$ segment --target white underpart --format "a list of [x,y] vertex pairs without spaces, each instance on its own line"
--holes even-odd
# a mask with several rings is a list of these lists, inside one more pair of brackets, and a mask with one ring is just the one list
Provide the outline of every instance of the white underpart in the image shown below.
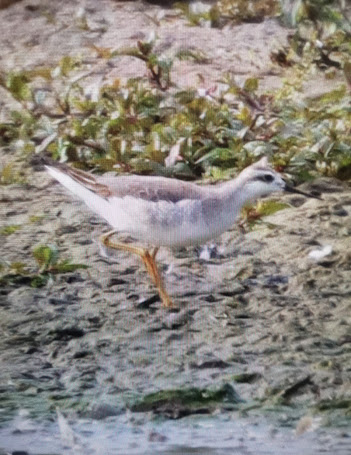
[[115,228],[118,223],[117,214],[123,213],[128,221],[128,227],[126,230],[134,237],[142,242],[155,246],[182,246],[198,244],[203,242],[214,236],[214,229],[218,230],[218,226],[208,229],[202,215],[201,202],[196,200],[183,200],[176,203],[168,201],[160,201],[154,202],[136,198],[131,196],[127,196],[123,198],[114,197],[110,199],[113,214],[117,217],[111,223]]

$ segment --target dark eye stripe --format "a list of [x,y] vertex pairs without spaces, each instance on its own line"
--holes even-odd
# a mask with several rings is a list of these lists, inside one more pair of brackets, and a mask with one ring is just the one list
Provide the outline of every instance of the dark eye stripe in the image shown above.
[[262,181],[268,183],[273,182],[274,178],[271,174],[264,174],[266,175],[257,176],[256,178],[257,180]]

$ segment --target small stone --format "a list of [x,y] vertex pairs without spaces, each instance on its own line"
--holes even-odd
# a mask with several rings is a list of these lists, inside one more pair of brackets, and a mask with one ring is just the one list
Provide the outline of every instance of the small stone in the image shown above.
[[229,367],[231,365],[226,362],[220,359],[214,358],[213,359],[205,360],[204,362],[195,364],[196,363],[192,363],[189,365],[193,368],[198,369],[211,369],[215,368],[224,369]]
[[91,411],[89,413],[89,418],[98,420],[102,420],[112,416],[117,416],[121,414],[122,412],[123,411],[119,408],[115,406],[106,403],[102,403],[93,407]]
[[68,326],[66,327],[58,327],[51,331],[50,331],[49,335],[53,335],[53,339],[56,340],[65,340],[65,341],[76,338],[80,338],[84,336],[85,333],[84,330],[78,327],[74,326]]
[[169,314],[164,318],[163,323],[165,327],[171,329],[178,328],[182,326],[187,322],[189,318],[189,314],[188,310],[184,310],[177,313],[173,312]]
[[85,281],[83,277],[81,276],[79,272],[73,272],[75,273],[66,274],[62,277],[65,282],[69,284],[75,283],[78,282],[83,282]]
[[348,212],[343,208],[338,208],[340,209],[337,209],[332,213],[337,216],[344,217],[348,216]]
[[152,296],[140,299],[137,305],[137,308],[147,308],[151,306],[153,304],[159,301],[160,299],[158,294],[157,294],[152,295]]
[[312,417],[308,416],[304,416],[298,421],[295,432],[296,432],[296,435],[299,436],[306,432],[311,430],[313,424],[313,420]]
[[78,232],[80,228],[78,225],[65,225],[67,226],[63,226],[57,229],[55,232],[56,235],[60,236],[73,233]]
[[107,287],[117,286],[118,285],[124,285],[126,282],[127,281],[123,279],[118,277],[111,277],[109,281],[108,282]]
[[92,244],[94,242],[90,239],[79,239],[81,240],[77,240],[77,244],[84,246]]
[[27,348],[23,351],[25,354],[29,354],[28,355],[36,353],[39,350],[35,347],[32,346]]
[[225,287],[226,288],[219,292],[219,294],[224,296],[227,297],[232,297],[232,296],[244,293],[246,289],[243,285],[237,282],[233,282],[235,283],[227,283]]
[[73,302],[68,299],[57,298],[55,297],[51,297],[48,299],[48,303],[52,305],[69,305],[73,303]]
[[153,430],[149,433],[148,437],[148,441],[153,442],[166,442],[168,438],[164,435],[160,433]]

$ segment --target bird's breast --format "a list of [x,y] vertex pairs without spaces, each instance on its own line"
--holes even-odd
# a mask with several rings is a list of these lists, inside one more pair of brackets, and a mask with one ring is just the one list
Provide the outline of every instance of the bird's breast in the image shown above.
[[175,203],[167,201],[150,202],[134,205],[134,214],[130,217],[136,219],[130,233],[136,237],[141,241],[156,246],[187,246],[201,244],[221,234],[230,228],[234,221],[233,213],[229,214],[227,210],[223,210],[220,204],[210,200],[183,200]]

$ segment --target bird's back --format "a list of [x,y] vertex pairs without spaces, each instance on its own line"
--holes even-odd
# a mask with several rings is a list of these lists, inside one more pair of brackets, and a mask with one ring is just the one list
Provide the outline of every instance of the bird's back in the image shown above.
[[128,196],[134,197],[151,202],[155,202],[164,201],[176,203],[182,200],[200,200],[206,197],[209,192],[207,187],[202,187],[193,183],[164,177],[152,176],[145,176],[131,175],[129,176],[101,176],[96,179],[99,184],[109,189],[110,196],[122,198]]

